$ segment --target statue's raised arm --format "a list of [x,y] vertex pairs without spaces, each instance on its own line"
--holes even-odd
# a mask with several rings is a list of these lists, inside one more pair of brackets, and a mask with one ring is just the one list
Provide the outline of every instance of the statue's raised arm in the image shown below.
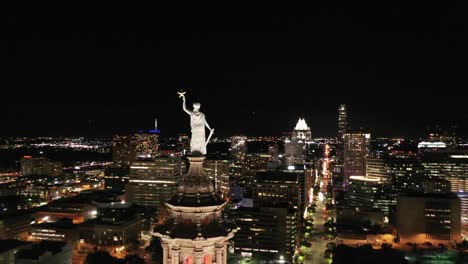
[[186,104],[186,102],[185,95],[182,94],[183,103],[182,107],[185,112],[190,115],[193,113],[191,111],[187,109]]

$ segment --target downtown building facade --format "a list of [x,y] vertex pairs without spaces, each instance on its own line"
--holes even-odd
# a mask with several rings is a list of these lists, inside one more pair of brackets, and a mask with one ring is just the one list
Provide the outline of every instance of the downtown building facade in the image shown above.
[[267,261],[291,261],[300,237],[301,216],[308,199],[305,181],[307,173],[305,169],[300,170],[270,170],[257,172],[251,184],[252,190],[251,197],[245,197],[238,203],[228,210],[227,219],[231,219],[238,228],[236,235],[233,240],[234,248],[235,253],[244,257],[255,259],[261,259]]
[[344,164],[343,162],[344,175],[343,184],[346,189],[348,184],[349,177],[354,176],[362,176],[366,175],[366,160],[369,154],[370,137],[370,133],[365,133],[361,131],[349,131],[344,134]]
[[455,193],[425,193],[419,194],[414,193],[410,194],[399,194],[397,204],[397,230],[400,243],[421,243],[429,242],[436,245],[441,244],[448,244],[461,241],[461,215],[460,200]]
[[21,176],[38,175],[47,175],[56,177],[61,175],[62,171],[62,163],[53,161],[45,157],[39,157],[25,156],[20,160],[21,166]]
[[347,116],[347,109],[345,104],[341,104],[338,109],[338,138],[339,142],[343,142],[344,137],[347,132],[348,127]]
[[232,164],[232,160],[225,158],[212,157],[206,159],[204,165],[205,174],[209,179],[213,180],[216,192],[220,193],[221,197],[228,197],[230,190],[230,169]]
[[113,163],[114,167],[128,167],[134,161],[144,159],[151,159],[159,156],[159,130],[139,130],[137,133],[129,135],[114,135],[113,138],[112,145]]
[[306,164],[306,157],[305,152],[307,145],[311,141],[312,137],[311,130],[304,119],[300,118],[293,131],[290,138],[286,138],[284,144],[285,150],[285,154],[284,158],[286,166],[293,166],[297,164]]
[[171,198],[175,193],[185,167],[180,156],[176,155],[165,157],[159,157],[149,160],[133,161],[130,167],[130,173],[128,183],[126,186],[126,195],[128,201],[144,206],[158,208]]
[[234,220],[238,230],[233,240],[234,248],[234,252],[242,257],[260,259],[271,261],[290,260],[294,254],[297,238],[297,219],[298,217],[297,210],[293,209],[288,204],[282,205],[277,204],[274,206],[251,207],[247,206],[236,206],[228,210],[227,217]]
[[357,211],[368,211],[377,210],[382,211],[384,215],[389,216],[389,207],[396,204],[395,194],[392,190],[392,183],[390,180],[380,177],[358,176],[351,176],[349,179],[349,183],[346,202],[348,206]]

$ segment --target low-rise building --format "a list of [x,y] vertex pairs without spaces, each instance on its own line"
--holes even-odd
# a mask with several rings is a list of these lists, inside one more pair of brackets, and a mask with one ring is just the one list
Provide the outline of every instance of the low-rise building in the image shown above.
[[447,244],[451,242],[461,242],[461,215],[460,200],[455,193],[444,194],[432,193],[430,194],[400,194],[397,200],[397,230],[401,243],[421,243],[430,242],[434,244]]

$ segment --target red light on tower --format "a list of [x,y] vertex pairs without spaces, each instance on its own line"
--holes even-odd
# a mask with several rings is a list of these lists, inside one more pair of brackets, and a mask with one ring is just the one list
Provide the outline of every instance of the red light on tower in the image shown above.
[[23,157],[23,158],[27,159],[31,159],[33,157],[28,155]]

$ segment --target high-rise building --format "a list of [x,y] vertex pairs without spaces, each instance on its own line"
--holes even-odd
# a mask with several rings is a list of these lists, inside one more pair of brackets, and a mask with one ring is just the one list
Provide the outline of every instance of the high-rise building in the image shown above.
[[253,192],[253,202],[255,207],[265,207],[288,204],[290,207],[300,211],[303,207],[303,197],[306,192],[304,189],[304,185],[301,181],[304,177],[304,172],[265,171],[257,173],[252,184]]
[[444,179],[438,178],[433,178],[431,179],[426,179],[424,182],[424,193],[439,193],[446,194],[451,192],[451,186],[450,182]]
[[305,151],[306,145],[311,139],[311,130],[303,118],[300,118],[293,131],[290,138],[285,139],[284,145],[285,147],[285,160],[286,166],[292,166],[296,164],[305,164],[306,160],[305,159]]
[[362,176],[366,175],[366,159],[368,155],[369,151],[370,139],[370,134],[359,131],[348,131],[344,136],[344,184],[346,188],[348,181],[349,177],[354,175],[358,176]]
[[211,180],[204,175],[203,163],[205,158],[204,156],[189,156],[190,167],[188,173],[181,181],[177,189],[177,193],[166,204],[169,212],[169,216],[163,224],[155,228],[155,235],[160,238],[163,250],[163,263],[208,263],[227,264],[227,246],[228,240],[232,238],[237,230],[229,227],[222,220],[223,209],[227,203],[215,191]]
[[149,159],[153,159],[159,155],[158,149],[159,147],[159,130],[139,130],[138,133],[134,134],[132,140],[132,145],[134,156],[135,154],[134,160]]
[[460,200],[454,193],[444,194],[414,194],[400,194],[397,200],[397,231],[401,243],[421,243],[430,242],[434,244],[447,244],[453,242],[461,242],[461,225]]
[[21,160],[21,176],[36,175],[40,175],[59,176],[62,172],[62,162],[54,162],[49,159],[44,157],[40,157],[24,156]]
[[174,195],[183,171],[184,167],[180,156],[174,155],[167,157],[158,157],[153,160],[141,161],[136,161],[131,164],[130,169],[129,181],[126,187],[126,194],[128,201],[133,202],[140,205],[154,207],[158,208],[163,205],[170,198]]
[[347,111],[346,106],[345,104],[341,104],[338,109],[338,135],[339,141],[342,141],[344,138],[344,136],[347,132],[348,123],[347,122]]
[[127,167],[130,165],[133,156],[131,142],[131,136],[127,135],[115,135],[113,136],[112,145],[112,151],[113,165],[116,167]]
[[104,177],[105,189],[108,191],[119,193],[125,191],[125,187],[129,180],[130,167],[112,167],[110,168],[106,168],[104,172]]
[[219,158],[210,158],[206,160],[204,166],[206,176],[214,181],[215,186],[215,190],[220,193],[222,197],[226,197],[229,193],[230,185],[229,177],[230,173],[230,168],[232,161],[231,159]]
[[366,163],[366,174],[370,177],[379,177],[393,182],[394,193],[401,192],[422,192],[424,188],[425,175],[423,167],[417,158],[412,156],[390,156],[392,157],[372,158],[367,158]]
[[292,209],[287,205],[283,207],[279,206],[273,207],[236,207],[228,211],[228,218],[234,220],[238,230],[233,240],[235,253],[239,254],[245,257],[266,261],[291,263],[295,250],[297,235],[297,230],[296,225],[298,216],[296,210]]
[[247,155],[245,167],[248,174],[255,175],[256,172],[262,171],[266,171],[268,162],[272,159],[271,156],[265,153],[250,153]]
[[130,166],[131,162],[138,160],[144,160],[153,159],[159,155],[159,130],[139,130],[138,132],[132,135],[114,135],[113,138],[112,152],[113,156],[113,165],[116,167],[126,167]]
[[230,149],[232,158],[233,158],[235,163],[240,163],[244,162],[247,154],[247,137],[245,136],[235,136],[231,137],[231,145]]
[[358,211],[370,211],[378,209],[388,216],[389,212],[389,207],[396,204],[396,200],[392,191],[392,182],[387,179],[379,177],[351,176],[349,179],[349,183],[346,202],[348,206]]
[[189,152],[190,148],[190,139],[189,135],[185,134],[179,134],[177,142],[177,152],[184,156]]
[[452,192],[468,192],[468,152],[437,151],[433,151],[429,152],[424,152],[421,156],[421,162],[425,169],[429,177],[438,178],[442,178],[448,180],[451,184]]

